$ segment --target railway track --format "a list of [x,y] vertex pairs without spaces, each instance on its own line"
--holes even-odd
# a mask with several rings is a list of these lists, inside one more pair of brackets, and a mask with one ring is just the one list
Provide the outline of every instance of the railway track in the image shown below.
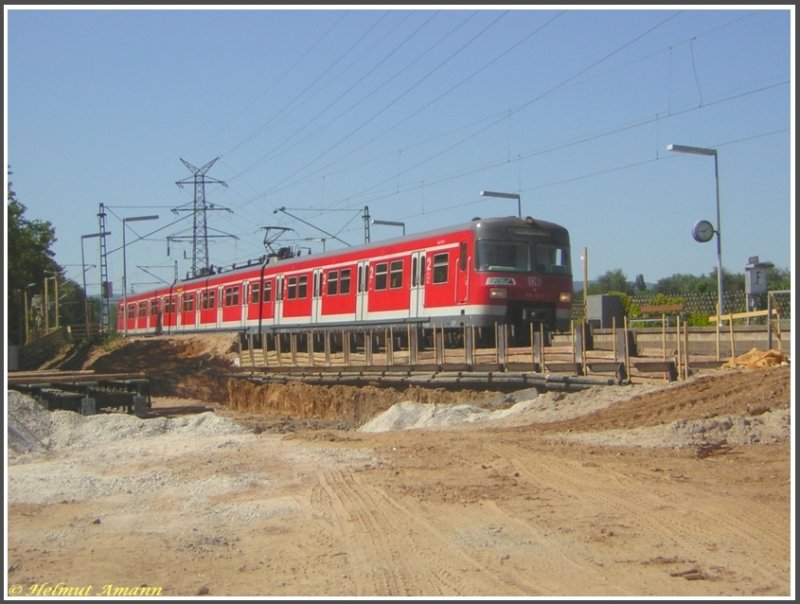
[[105,411],[121,411],[141,417],[145,416],[151,407],[151,400],[149,388],[149,379],[145,373],[97,373],[93,371],[27,371],[10,373],[7,377],[7,387],[32,396],[49,409],[61,409],[74,411],[86,416]]

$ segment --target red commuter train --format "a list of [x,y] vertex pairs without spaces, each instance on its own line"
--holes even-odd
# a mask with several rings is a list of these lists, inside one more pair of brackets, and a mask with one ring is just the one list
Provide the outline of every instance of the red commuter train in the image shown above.
[[288,247],[243,267],[206,274],[143,293],[131,294],[119,302],[117,324],[119,332],[128,335],[150,335],[216,331],[233,331],[258,334],[306,333],[310,330],[414,325],[422,330],[461,328],[467,324],[482,329],[505,323],[517,337],[529,337],[531,323],[550,332],[570,329],[573,287],[568,229],[562,226],[533,218],[502,217],[481,219],[476,217],[469,223],[378,242],[302,256],[293,254]]

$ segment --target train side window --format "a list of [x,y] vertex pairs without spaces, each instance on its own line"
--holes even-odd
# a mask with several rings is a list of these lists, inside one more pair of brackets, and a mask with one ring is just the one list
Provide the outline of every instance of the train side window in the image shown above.
[[206,310],[215,308],[215,298],[213,290],[203,290],[201,294],[201,309]]
[[391,261],[390,270],[390,288],[394,289],[401,288],[403,283],[403,261],[401,260]]
[[174,313],[176,309],[176,296],[170,296],[165,299],[165,313],[170,314]]
[[327,295],[332,296],[338,294],[338,280],[339,274],[338,270],[330,270],[327,276]]
[[146,302],[140,302],[138,305],[138,317],[142,318],[146,317],[147,311],[147,306]]
[[237,306],[239,303],[239,295],[240,289],[238,285],[234,286],[231,286],[224,288],[224,299],[223,303],[225,307],[233,306]]
[[308,279],[309,278],[305,275],[298,277],[298,293],[297,298],[303,299],[307,297]]
[[159,313],[159,303],[157,299],[154,299],[150,301],[150,313],[153,317]]
[[264,288],[263,295],[263,303],[267,303],[271,301],[272,293],[272,282],[265,280],[263,284]]
[[447,283],[448,279],[448,253],[441,253],[433,256],[433,284]]
[[194,293],[183,294],[182,301],[182,308],[184,312],[189,312],[194,311],[195,307],[195,298]]
[[467,269],[467,242],[460,242],[459,270],[464,271]]
[[297,277],[288,277],[287,282],[287,299],[297,299]]
[[376,264],[375,269],[375,291],[387,289],[387,282],[388,264],[384,262]]
[[127,318],[130,319],[134,319],[136,315],[136,305],[134,304],[129,304],[127,310]]
[[350,292],[351,274],[351,269],[342,269],[341,274],[339,290],[339,294],[347,294]]
[[258,304],[260,301],[260,282],[255,282],[250,284],[249,293],[249,304]]

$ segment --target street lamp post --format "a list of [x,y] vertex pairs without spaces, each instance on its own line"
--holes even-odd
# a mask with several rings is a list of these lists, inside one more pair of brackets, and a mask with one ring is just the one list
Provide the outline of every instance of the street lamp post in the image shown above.
[[126,256],[126,226],[128,222],[137,221],[154,220],[160,217],[157,215],[148,215],[144,216],[136,216],[123,218],[123,243],[122,247],[123,255],[123,306],[122,310],[123,316],[123,332],[125,337],[127,337],[128,326],[127,305],[127,279]]
[[516,199],[518,203],[518,215],[521,219],[522,216],[521,211],[521,197],[519,194],[498,192],[488,191],[482,190],[480,193],[481,196],[495,197],[499,198]]
[[397,226],[402,227],[402,233],[405,237],[405,222],[373,219],[371,224],[378,225]]
[[717,248],[717,279],[718,283],[717,320],[718,327],[720,324],[723,307],[723,281],[722,264],[721,241],[720,212],[719,176],[718,165],[718,153],[716,149],[671,144],[667,146],[667,150],[682,153],[707,156],[713,156],[715,169],[716,195],[716,229],[715,229]]
[[83,286],[84,304],[85,324],[87,332],[87,338],[89,334],[89,320],[88,297],[86,287],[86,271],[85,264],[84,247],[83,243],[85,239],[110,235],[110,232],[100,232],[83,235],[81,237],[81,246],[82,268]]

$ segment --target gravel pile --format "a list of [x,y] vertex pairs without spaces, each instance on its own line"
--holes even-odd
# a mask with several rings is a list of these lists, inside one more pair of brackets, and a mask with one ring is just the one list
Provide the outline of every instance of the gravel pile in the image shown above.
[[195,437],[242,434],[249,430],[232,421],[209,412],[177,418],[163,418],[142,419],[128,414],[114,413],[83,416],[75,412],[62,410],[49,411],[35,399],[24,394],[12,390],[7,392],[8,408],[8,451],[10,460],[32,457],[49,451],[56,451],[68,448],[87,447],[120,442],[132,438],[139,439],[168,434],[190,434]]
[[[554,422],[579,417],[656,388],[648,385],[628,388],[593,388],[574,393],[550,392],[539,394],[532,390],[505,397],[507,408],[497,408],[503,401],[494,401],[490,409],[469,404],[457,405],[424,404],[411,401],[397,403],[359,428],[360,432],[385,432],[394,430],[450,428],[477,422],[496,422],[504,426]],[[554,439],[595,445],[657,447],[682,447],[724,441],[731,445],[764,444],[783,442],[790,437],[790,411],[778,409],[755,416],[726,416],[695,420],[682,420],[656,426],[626,430],[610,430],[594,432],[565,433],[549,436]]]
[[437,404],[424,404],[413,401],[399,402],[361,426],[359,432],[377,432],[421,428],[446,428],[474,422],[493,421],[541,423],[575,418],[606,407],[616,402],[657,389],[653,385],[633,385],[625,388],[592,387],[578,392],[569,393],[552,391],[540,393],[535,389],[526,389],[487,401],[459,405]]

